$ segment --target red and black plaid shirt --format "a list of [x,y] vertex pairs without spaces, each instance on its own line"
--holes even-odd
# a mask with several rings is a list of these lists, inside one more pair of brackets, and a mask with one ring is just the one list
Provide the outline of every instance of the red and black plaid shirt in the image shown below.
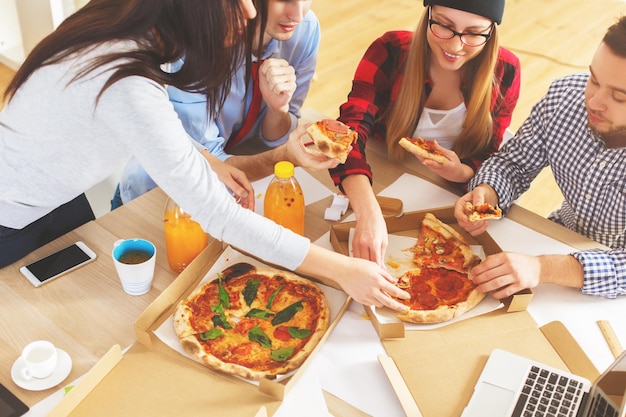
[[[357,67],[352,88],[347,101],[340,108],[339,120],[351,127],[358,133],[358,140],[345,163],[329,171],[334,182],[338,187],[346,176],[357,174],[367,175],[372,181],[372,173],[364,152],[367,140],[372,136],[377,140],[385,142],[387,126],[385,118],[381,117],[396,99],[404,77],[402,71],[414,32],[406,31],[392,31],[386,33],[371,44]],[[491,106],[493,121],[493,134],[492,149],[487,153],[462,160],[476,171],[483,161],[500,147],[505,130],[509,126],[513,110],[518,100],[520,87],[520,64],[518,59],[512,52],[500,47],[496,72],[499,88],[494,88]],[[425,80],[426,86],[429,90],[429,80]]]

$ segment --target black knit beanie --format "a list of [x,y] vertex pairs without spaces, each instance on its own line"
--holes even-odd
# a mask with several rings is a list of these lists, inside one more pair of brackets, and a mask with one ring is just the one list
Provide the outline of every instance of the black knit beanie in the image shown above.
[[485,17],[499,24],[501,23],[504,10],[504,0],[424,0],[424,6],[434,5],[438,5],[464,11]]

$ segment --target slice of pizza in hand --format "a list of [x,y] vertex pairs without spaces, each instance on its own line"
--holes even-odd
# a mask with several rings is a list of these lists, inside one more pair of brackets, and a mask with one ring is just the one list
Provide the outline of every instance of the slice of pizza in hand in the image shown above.
[[325,155],[331,158],[335,158],[344,164],[351,149],[351,145],[355,142],[358,136],[356,132],[340,121],[329,119],[324,119],[309,125],[306,130],[316,147]]
[[435,141],[431,140],[427,140],[420,137],[414,138],[402,137],[398,143],[406,150],[414,155],[441,163],[448,161],[448,159],[436,148]]
[[498,206],[494,207],[488,203],[484,203],[475,207],[471,202],[466,202],[466,210],[471,213],[468,216],[469,221],[473,222],[482,220],[497,219],[502,219],[502,211]]
[[480,258],[473,253],[469,245],[463,236],[448,224],[444,223],[431,213],[426,213],[422,223],[417,242],[413,249],[414,254],[413,263],[420,267],[433,268],[443,268],[457,271],[463,273],[467,273],[469,269],[480,262]]

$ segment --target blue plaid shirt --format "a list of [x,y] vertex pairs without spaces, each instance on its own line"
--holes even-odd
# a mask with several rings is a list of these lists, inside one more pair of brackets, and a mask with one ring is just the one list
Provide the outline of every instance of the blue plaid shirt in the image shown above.
[[500,207],[506,212],[517,198],[529,188],[531,182],[545,166],[550,166],[557,182],[565,198],[561,207],[550,215],[550,219],[610,248],[610,250],[596,249],[574,252],[573,256],[581,263],[584,269],[583,293],[614,298],[619,295],[626,295],[626,257],[625,244],[626,222],[626,148],[607,148],[599,135],[592,132],[588,127],[588,117],[584,102],[584,93],[589,74],[575,74],[554,81],[545,97],[534,106],[529,117],[524,123],[513,139],[508,141],[503,148],[484,163],[468,186],[470,190],[484,182],[493,187],[498,194]]

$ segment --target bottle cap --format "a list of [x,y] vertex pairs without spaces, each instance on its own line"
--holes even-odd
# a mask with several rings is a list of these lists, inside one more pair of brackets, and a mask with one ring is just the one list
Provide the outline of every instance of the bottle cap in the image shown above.
[[274,169],[274,173],[277,177],[282,178],[289,178],[293,176],[294,176],[294,164],[288,161],[281,161],[276,163]]

